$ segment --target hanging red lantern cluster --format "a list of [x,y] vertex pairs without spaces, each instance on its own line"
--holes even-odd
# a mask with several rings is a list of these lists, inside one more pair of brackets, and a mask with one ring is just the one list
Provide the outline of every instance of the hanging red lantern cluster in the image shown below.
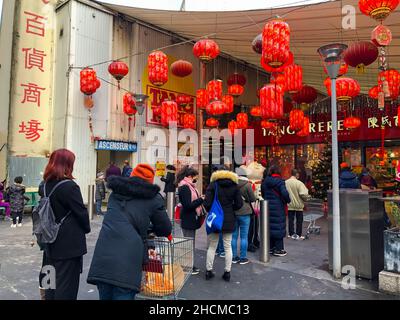
[[168,127],[171,121],[172,122],[177,122],[178,116],[178,107],[176,102],[174,101],[166,100],[162,102],[161,107],[161,124],[166,127]]
[[343,124],[346,129],[354,129],[358,128],[361,124],[361,119],[359,117],[351,116],[350,117],[346,117]]
[[[348,69],[348,64],[346,62],[342,62],[338,72],[338,77],[340,77],[347,73]],[[324,70],[325,74],[328,74],[328,72],[325,66],[324,65]]]
[[194,114],[190,113],[185,113],[183,117],[183,127],[186,129],[195,129],[196,127],[196,118]]
[[300,65],[292,64],[294,65],[287,66],[285,69],[285,81],[286,79],[285,89],[291,93],[293,93],[301,90],[303,83],[303,71],[301,66]]
[[184,77],[189,76],[192,72],[193,68],[191,63],[185,60],[178,60],[171,64],[171,73],[176,76],[179,77]]
[[259,106],[255,106],[251,107],[250,111],[250,115],[254,117],[261,117],[261,107]]
[[220,54],[220,50],[218,45],[215,41],[208,39],[202,39],[198,41],[194,44],[193,50],[193,54],[198,58],[204,63],[206,63],[214,59]]
[[120,81],[128,74],[129,70],[127,64],[121,61],[114,61],[109,65],[108,69],[109,73],[117,80],[118,84],[118,89],[120,89]]
[[267,120],[262,120],[260,123],[261,127],[265,129],[272,129],[276,128],[276,122],[274,122]]
[[134,96],[131,93],[127,92],[129,93],[125,93],[123,97],[123,111],[126,115],[131,116],[136,114],[137,112],[136,107],[135,109],[136,103]]
[[206,106],[206,112],[211,115],[220,115],[224,113],[227,108],[226,104],[220,100],[214,100]]
[[390,29],[385,26],[381,24],[377,26],[376,26],[371,33],[371,39],[372,43],[376,45],[378,47],[383,47],[387,46],[391,43],[392,39],[392,34]]
[[281,19],[273,19],[265,24],[262,35],[262,61],[268,66],[272,68],[278,68],[285,64],[289,59],[290,30],[289,25]]
[[369,90],[368,94],[369,96],[370,97],[374,99],[378,99],[379,90],[379,86],[377,85],[373,87]]
[[217,100],[221,100],[222,98],[222,84],[223,84],[221,80],[212,80],[208,82],[207,87],[208,97],[209,101]]
[[285,74],[283,73],[273,72],[271,75],[270,83],[281,87],[283,91],[286,91],[286,83]]
[[261,62],[260,60],[261,65],[264,69],[266,71],[269,73],[273,73],[276,72],[280,73],[284,72],[286,67],[293,64],[294,62],[294,56],[292,52],[290,50],[289,52],[289,57],[287,61],[280,67],[274,68],[265,63],[264,59],[261,56]]
[[238,113],[236,118],[237,128],[240,129],[247,129],[248,127],[248,117],[247,113],[241,112],[239,113]]
[[377,20],[381,21],[385,19],[391,12],[395,10],[399,3],[399,0],[359,0],[359,1],[358,5],[361,12],[365,15],[369,16],[374,19]]
[[303,85],[302,89],[299,91],[293,94],[292,97],[293,101],[299,104],[309,104],[314,102],[317,97],[317,93],[316,89],[312,87],[307,85]]
[[264,87],[260,89],[260,98],[261,116],[265,119],[279,119],[283,118],[284,113],[283,108],[283,92],[280,86],[276,86],[272,84],[269,84],[264,86]]
[[[360,87],[359,83],[355,80],[351,78],[345,77],[341,77],[336,80],[336,84],[337,98],[338,101],[346,101],[350,100],[355,97],[360,93]],[[326,78],[324,82],[325,85],[327,89],[328,95],[331,96],[331,82],[330,78]]]
[[209,102],[208,93],[206,89],[201,89],[203,88],[196,90],[196,104],[197,108],[203,109],[207,106]]
[[237,97],[243,94],[244,91],[244,87],[241,85],[237,84],[233,84],[228,87],[228,94],[229,94],[234,97]]
[[149,81],[153,84],[157,86],[161,86],[165,84],[168,80],[168,56],[161,51],[154,51],[148,55],[148,71]]
[[226,106],[225,114],[226,113],[232,113],[234,110],[234,98],[230,95],[225,95],[222,97],[222,101]]
[[243,75],[235,72],[228,77],[227,82],[228,86],[234,85],[237,84],[243,86],[246,84],[246,77]]
[[192,98],[188,95],[184,94],[178,94],[176,97],[176,101],[179,106],[183,106],[183,107],[189,104],[190,103]]
[[213,118],[208,118],[206,121],[206,126],[211,127],[218,127],[219,125],[219,121],[217,119]]
[[101,85],[101,81],[97,78],[96,71],[90,68],[85,68],[80,71],[80,88],[81,92],[88,96],[90,96],[94,94]]
[[294,109],[290,111],[289,116],[289,125],[290,129],[296,132],[302,130],[304,126],[304,118],[305,116],[303,111],[298,109]]
[[400,85],[400,74],[397,70],[393,69],[388,69],[390,70],[381,71],[378,76],[378,84],[381,89],[384,92],[385,98],[392,100],[396,100],[399,95]]
[[262,54],[262,34],[260,33],[253,39],[252,43],[252,47],[254,52],[260,54]]
[[303,119],[303,128],[295,134],[300,137],[305,137],[309,135],[310,133],[310,121],[309,117],[305,116]]
[[377,59],[378,55],[378,49],[375,44],[369,41],[359,41],[351,44],[345,52],[344,55],[344,61],[350,66],[356,68],[358,73],[363,73],[366,66],[370,65]]

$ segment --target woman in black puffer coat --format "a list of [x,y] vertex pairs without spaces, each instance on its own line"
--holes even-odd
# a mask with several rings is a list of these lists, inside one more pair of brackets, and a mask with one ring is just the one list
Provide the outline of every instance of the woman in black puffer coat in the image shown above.
[[271,166],[268,171],[266,170],[264,174],[264,178],[261,187],[261,191],[263,199],[268,201],[269,217],[270,241],[270,251],[276,256],[284,256],[288,253],[284,249],[284,244],[283,240],[286,234],[286,212],[287,204],[290,203],[290,196],[286,188],[285,182],[281,177],[279,168],[275,166]]

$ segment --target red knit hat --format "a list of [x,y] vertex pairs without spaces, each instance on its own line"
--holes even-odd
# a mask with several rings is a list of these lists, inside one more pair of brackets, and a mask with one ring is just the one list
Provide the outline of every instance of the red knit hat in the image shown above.
[[137,177],[142,179],[150,183],[154,183],[154,178],[155,174],[154,170],[150,165],[146,164],[139,164],[132,170],[131,177]]
[[342,162],[340,165],[341,170],[342,169],[347,168],[349,168],[349,166],[346,162]]

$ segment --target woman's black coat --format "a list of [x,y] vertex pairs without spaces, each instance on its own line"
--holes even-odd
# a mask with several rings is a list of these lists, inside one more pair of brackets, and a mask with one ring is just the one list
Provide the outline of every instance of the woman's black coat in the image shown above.
[[243,205],[243,200],[240,191],[238,187],[238,176],[233,172],[224,170],[220,170],[213,173],[211,177],[211,182],[206,191],[204,206],[207,211],[210,210],[214,199],[215,191],[215,187],[218,183],[218,199],[221,205],[224,212],[224,219],[223,223],[222,232],[229,233],[234,232],[236,220],[235,211],[240,209]]
[[109,178],[108,185],[112,192],[109,198],[108,206],[97,242],[88,276],[87,282],[93,284],[100,282],[139,291],[141,286],[144,245],[142,235],[146,236],[151,223],[152,231],[158,236],[167,236],[171,234],[172,227],[164,205],[164,198],[159,194],[160,188],[137,177],[130,178],[113,176]]
[[198,198],[192,202],[191,195],[191,190],[186,184],[178,188],[179,199],[182,206],[180,215],[181,221],[181,225],[182,229],[195,230],[199,228],[199,226],[196,209],[198,207],[203,204],[203,198]]
[[166,173],[167,174],[165,178],[163,176],[161,179],[165,184],[164,189],[164,193],[173,192],[175,193],[176,188],[175,183],[175,173],[170,171]]

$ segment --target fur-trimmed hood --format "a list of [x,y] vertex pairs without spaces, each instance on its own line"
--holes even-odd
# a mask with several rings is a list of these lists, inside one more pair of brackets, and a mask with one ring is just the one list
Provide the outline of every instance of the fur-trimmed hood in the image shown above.
[[107,186],[116,194],[132,198],[145,198],[150,199],[155,197],[160,191],[160,187],[157,185],[149,183],[137,177],[130,177],[110,176],[108,180]]
[[239,179],[237,174],[233,172],[225,170],[221,170],[214,172],[211,177],[211,182],[219,181],[223,180],[235,183],[236,184],[238,184],[238,181]]

